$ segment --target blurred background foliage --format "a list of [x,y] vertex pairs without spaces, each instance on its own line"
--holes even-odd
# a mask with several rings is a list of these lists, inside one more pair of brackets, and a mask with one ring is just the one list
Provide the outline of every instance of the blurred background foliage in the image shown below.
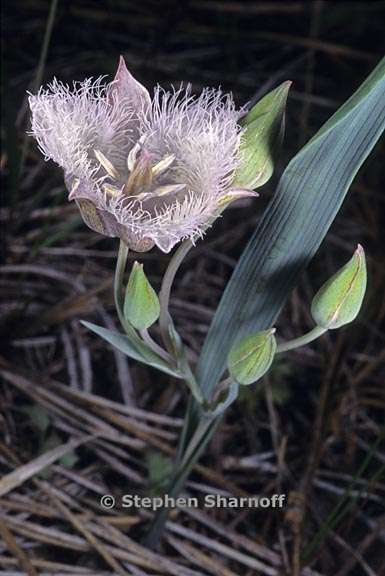
[[[160,477],[174,446],[187,399],[179,384],[126,360],[80,327],[79,318],[115,326],[111,284],[117,241],[98,236],[83,225],[75,207],[67,203],[61,170],[45,161],[28,135],[29,115],[25,93],[56,77],[65,82],[114,73],[120,53],[133,74],[149,88],[190,82],[195,93],[208,85],[232,91],[239,106],[259,98],[286,79],[293,80],[287,107],[286,137],[277,171],[256,201],[242,201],[225,213],[189,256],[178,277],[173,296],[171,312],[195,360],[224,286],[286,163],[363,81],[384,53],[385,2],[178,0],[92,0],[8,0],[3,7],[2,110],[3,114],[1,167],[4,180],[1,216],[3,266],[0,279],[3,344],[0,366],[4,380],[0,388],[1,465],[5,474],[83,432],[105,435],[69,453],[52,467],[49,480],[64,494],[73,494],[98,524],[95,493],[140,491]],[[382,328],[385,314],[384,213],[382,142],[378,144],[359,174],[329,234],[279,320],[280,335],[292,339],[312,326],[309,309],[312,294],[351,254],[359,241],[368,255],[369,287],[363,311],[355,324],[328,335],[315,344],[280,358],[262,386],[246,388],[227,416],[188,487],[193,493],[217,490],[250,494],[282,492],[290,494],[290,504],[284,512],[215,511],[216,531],[185,513],[178,515],[179,540],[169,534],[163,557],[178,562],[175,574],[197,564],[204,573],[257,574],[254,563],[216,552],[213,543],[226,538],[219,528],[232,526],[230,547],[242,549],[241,537],[248,538],[250,558],[259,555],[249,542],[265,546],[261,573],[274,574],[278,566],[289,574],[300,574],[300,561],[326,575],[383,574],[384,508],[383,453],[385,337]],[[54,560],[70,566],[76,556],[88,574],[102,574],[106,561],[115,574],[117,561],[131,574],[130,561],[114,553],[107,561],[93,545],[68,552],[39,538],[39,525],[61,528],[63,511],[53,498],[45,516],[28,507],[30,502],[44,501],[44,489],[31,481],[14,489],[2,503],[8,529],[33,550],[26,560],[34,570]],[[169,257],[153,250],[142,257],[150,281],[157,287]],[[139,540],[145,520],[139,513],[118,530]],[[27,535],[21,531],[14,503],[22,505],[32,527]],[[17,556],[3,549],[0,559],[7,570]],[[203,549],[197,551],[193,531],[202,531]],[[80,532],[67,516],[65,532]],[[166,414],[170,421],[159,422],[154,414]]]

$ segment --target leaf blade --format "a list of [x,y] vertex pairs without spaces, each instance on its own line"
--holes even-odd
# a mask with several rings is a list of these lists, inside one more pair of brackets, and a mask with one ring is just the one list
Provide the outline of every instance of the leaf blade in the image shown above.
[[82,325],[102,338],[124,354],[138,361],[158,369],[159,370],[177,378],[182,378],[182,376],[171,368],[159,357],[154,353],[150,351],[146,351],[146,355],[137,349],[135,345],[127,336],[86,321],[81,321]]

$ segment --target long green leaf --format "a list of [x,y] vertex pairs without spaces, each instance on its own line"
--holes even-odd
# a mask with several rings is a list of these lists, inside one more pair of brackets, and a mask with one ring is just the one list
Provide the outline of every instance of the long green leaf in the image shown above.
[[227,355],[233,343],[247,334],[265,329],[272,326],[302,271],[307,265],[321,243],[336,215],[355,175],[382,133],[385,125],[385,59],[383,59],[359,89],[330,119],[288,165],[280,181],[278,188],[241,257],[226,288],[208,334],[198,366],[198,379],[205,394],[209,395],[224,370]]

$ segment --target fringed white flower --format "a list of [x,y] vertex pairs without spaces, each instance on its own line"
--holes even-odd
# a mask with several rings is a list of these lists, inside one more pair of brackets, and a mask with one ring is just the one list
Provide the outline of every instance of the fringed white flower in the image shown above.
[[189,88],[168,92],[157,87],[152,100],[146,89],[131,76],[121,56],[116,76],[110,84],[105,85],[102,78],[75,83],[72,90],[55,79],[48,87],[29,97],[32,114],[32,133],[46,159],[52,159],[63,168],[70,200],[75,200],[87,225],[101,234],[120,237],[132,250],[145,251],[156,245],[166,253],[177,243],[187,237],[194,241],[203,234],[228,203],[241,196],[257,195],[251,191],[231,188],[234,174],[239,162],[239,149],[242,133],[238,123],[240,112],[236,110],[231,96],[215,90],[205,89],[199,97],[194,97]]

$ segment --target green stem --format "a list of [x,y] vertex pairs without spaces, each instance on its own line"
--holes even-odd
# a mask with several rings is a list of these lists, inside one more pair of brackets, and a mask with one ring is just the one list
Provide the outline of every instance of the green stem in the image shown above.
[[128,252],[128,246],[121,240],[120,240],[114,280],[114,294],[115,304],[119,319],[121,324],[123,328],[125,328],[126,322],[124,316],[123,307],[124,303],[123,288],[123,281],[126,264],[127,260]]
[[234,380],[233,380],[232,376],[228,376],[228,377],[218,383],[216,387],[213,391],[212,397],[211,399],[211,403],[215,403],[218,399],[220,394],[230,386]]
[[[170,261],[162,281],[161,289],[159,295],[160,308],[159,327],[163,343],[176,362],[178,367],[183,371],[185,381],[195,399],[201,404],[204,399],[200,389],[190,367],[182,344],[178,345],[179,338],[174,327],[172,319],[169,312],[169,305],[171,289],[176,274],[182,262],[187,254],[193,246],[192,241],[188,240],[179,246]],[[171,332],[177,337],[172,339]]]
[[184,379],[191,393],[197,402],[202,405],[204,402],[204,398],[200,389],[195,379],[196,378],[190,378],[185,375],[184,374]]
[[[124,275],[128,253],[128,247],[121,239],[120,241],[114,280],[114,294],[115,304],[119,319],[123,329],[131,341],[138,346],[139,350],[143,350],[143,347],[149,347],[154,352],[153,346],[149,346],[149,342],[144,342],[138,335],[135,330],[125,318],[124,313]],[[166,361],[171,365],[170,358],[163,349],[159,349],[163,351],[161,355],[157,349],[156,354]]]
[[170,355],[160,346],[153,339],[146,328],[139,331],[140,335],[149,348],[168,363],[171,365],[172,363]]
[[[211,419],[205,418],[199,424],[188,445],[182,459],[176,463],[173,476],[172,476],[169,487],[166,493],[173,498],[178,495],[191,471],[199,459],[217,424],[220,419]],[[161,510],[157,513],[151,526],[150,530],[145,539],[145,544],[151,548],[157,548],[170,511],[166,508]]]
[[188,240],[181,244],[174,254],[170,261],[162,281],[161,289],[159,294],[160,308],[159,326],[162,339],[166,347],[171,354],[174,354],[174,350],[169,333],[169,326],[172,321],[169,312],[169,304],[171,288],[176,274],[185,256],[193,246],[192,241]]
[[176,352],[176,356],[178,369],[182,372],[185,382],[190,390],[193,396],[201,406],[205,401],[204,397],[194,375],[191,369],[186,357],[185,350],[183,349]]
[[208,430],[212,423],[213,419],[203,416],[198,425],[182,457],[180,465],[181,471],[182,473],[184,468],[193,458],[193,454],[198,448],[201,443],[204,439]]
[[183,453],[187,443],[187,439],[188,439],[190,435],[190,422],[191,418],[190,415],[192,411],[197,404],[193,395],[194,394],[190,394],[188,401],[187,409],[185,415],[181,434],[179,440],[177,448],[177,452],[175,462],[175,468],[179,465],[181,460],[183,456]]
[[[160,308],[159,326],[163,343],[176,362],[178,367],[184,375],[184,379],[191,392],[191,396],[195,399],[198,405],[202,405],[204,400],[202,393],[187,360],[184,348],[175,329],[169,311],[169,305],[171,289],[177,272],[186,255],[193,246],[192,241],[185,241],[176,251],[170,261],[164,276],[159,294]],[[180,490],[189,473],[199,458],[210,436],[208,433],[213,420],[203,417],[193,434],[184,451],[187,435],[187,430],[185,426],[182,432],[183,439],[179,444],[173,473],[166,493],[171,496],[177,494]],[[151,547],[157,546],[168,516],[168,510],[164,509],[157,513],[146,539],[146,544]],[[190,406],[192,401],[190,396]]]
[[277,347],[276,353],[284,352],[295,349],[299,347],[303,346],[311,342],[319,337],[329,329],[317,326],[307,333],[295,339],[279,344]]

